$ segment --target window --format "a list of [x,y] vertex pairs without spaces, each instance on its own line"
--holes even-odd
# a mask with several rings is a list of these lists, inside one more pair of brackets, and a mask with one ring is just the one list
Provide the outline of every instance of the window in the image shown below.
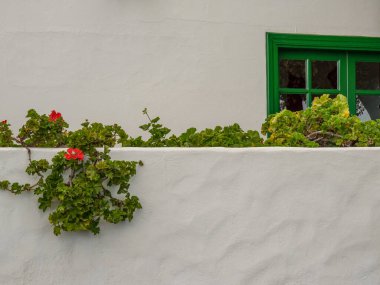
[[363,120],[376,119],[380,118],[380,38],[358,37],[322,36],[281,34],[267,33],[267,63],[268,85],[268,115],[284,109],[295,111],[302,110],[311,105],[313,99],[318,96],[327,93],[333,96],[340,93],[347,96],[351,113],[356,114]]

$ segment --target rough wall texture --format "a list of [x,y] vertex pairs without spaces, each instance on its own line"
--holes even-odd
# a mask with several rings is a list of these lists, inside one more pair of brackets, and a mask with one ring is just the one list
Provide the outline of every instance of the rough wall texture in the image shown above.
[[144,121],[140,111],[145,107],[161,116],[164,122],[178,132],[190,126],[203,127],[239,122],[244,128],[258,128],[266,115],[266,87],[265,32],[276,32],[345,35],[380,36],[380,0],[374,0],[150,0],[1,0],[0,8],[0,116],[19,126],[27,109],[34,107],[44,114],[55,108],[63,112],[66,118],[75,128],[86,118],[99,121],[120,123],[136,134],[138,125]]
[[[260,284],[287,285],[293,284],[360,285],[380,284],[380,180],[379,175],[380,149],[312,149],[261,148],[228,150],[224,149],[143,149],[113,150],[113,157],[120,159],[141,159],[146,163],[135,178],[131,191],[140,196],[144,207],[130,224],[104,225],[101,234],[95,237],[89,234],[64,234],[60,237],[53,236],[45,213],[38,211],[35,197],[27,194],[16,197],[7,192],[0,192],[0,284],[62,284],[203,285]],[[0,149],[0,178],[20,179],[27,154],[21,150]],[[55,150],[38,150],[34,157],[53,154]]]

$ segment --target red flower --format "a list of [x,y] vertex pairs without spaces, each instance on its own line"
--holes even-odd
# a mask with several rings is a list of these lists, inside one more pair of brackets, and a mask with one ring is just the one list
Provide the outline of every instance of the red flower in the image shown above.
[[4,120],[0,123],[4,124],[7,124],[7,120]]
[[49,121],[54,122],[58,119],[62,117],[61,113],[57,112],[54,110],[52,110],[50,115],[49,116]]
[[80,149],[74,148],[70,148],[66,151],[68,152],[64,154],[64,155],[67,160],[83,160],[84,158],[84,154]]

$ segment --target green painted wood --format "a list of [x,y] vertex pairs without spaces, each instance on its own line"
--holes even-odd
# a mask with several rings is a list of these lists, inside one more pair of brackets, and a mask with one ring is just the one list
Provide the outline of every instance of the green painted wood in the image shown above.
[[308,89],[298,88],[279,88],[279,93],[282,94],[305,94],[309,92]]
[[347,96],[348,96],[348,88],[347,84],[348,80],[347,73],[347,63],[348,65],[347,58],[347,52],[344,52],[338,62],[338,77],[339,75],[338,84],[338,89],[339,93],[344,95]]
[[[310,93],[315,95],[315,94],[319,95],[324,94],[344,94],[338,89],[311,89],[291,88],[279,88],[279,93],[282,94],[306,94],[310,92]],[[358,91],[359,92],[363,92],[360,94],[365,94],[366,92],[362,90]],[[379,91],[375,94],[379,94],[380,92],[380,90],[377,90]]]
[[347,65],[348,63],[347,72],[347,76],[350,80],[347,80],[347,98],[349,106],[350,113],[352,114],[356,114],[356,103],[355,84],[356,80],[355,63],[352,57],[349,57],[347,53]]
[[276,48],[283,47],[293,48],[316,49],[338,50],[355,51],[365,51],[363,52],[372,51],[380,52],[380,38],[369,37],[353,36],[338,36],[316,35],[293,34],[289,34],[267,33],[267,38],[270,43]]
[[310,57],[309,57],[306,62],[307,62],[306,71],[307,69],[306,80],[306,88],[308,89],[307,98],[307,106],[310,107],[313,99],[312,98],[312,94],[311,96],[310,90],[312,87],[312,66]]
[[355,95],[360,95],[375,96],[380,96],[380,90],[356,90],[355,93]]
[[315,95],[328,94],[344,94],[340,91],[342,90],[336,89],[311,89],[310,92]]
[[[374,61],[380,54],[380,38],[349,36],[301,35],[303,34],[288,34],[266,33],[267,40],[266,44],[267,50],[267,109],[268,115],[279,111],[279,93],[285,90],[279,88],[279,59],[287,59],[324,60],[339,58],[338,65],[338,72],[339,76],[338,85],[338,89],[331,92],[333,90],[311,90],[311,69],[309,63],[307,69],[307,90],[302,90],[307,91],[308,101],[309,105],[311,102],[311,95],[327,93],[334,94],[341,93],[347,95],[348,100],[351,113],[356,114],[355,65],[355,59]],[[284,93],[300,94],[301,90],[295,90],[295,92],[286,89]]]
[[288,49],[281,48],[281,52],[279,56],[279,59],[305,60],[309,59],[310,60],[317,60],[334,61],[340,59],[343,55],[344,57],[345,52],[339,51],[330,51],[314,49],[304,50],[306,49],[292,49],[286,48]]
[[275,68],[276,70],[275,64],[277,61],[275,54],[275,50],[277,50],[276,46],[274,45],[273,40],[271,34],[267,33],[266,36],[266,56],[267,56],[266,60],[267,66],[266,70],[267,76],[267,115],[274,113],[275,108],[274,105],[275,100],[276,102],[275,93],[275,85],[277,84],[274,84],[276,75],[275,74]]

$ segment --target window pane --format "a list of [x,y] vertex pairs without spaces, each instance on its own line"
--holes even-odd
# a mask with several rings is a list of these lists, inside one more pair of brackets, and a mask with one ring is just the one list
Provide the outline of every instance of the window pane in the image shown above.
[[305,61],[303,60],[281,60],[280,63],[280,87],[285,88],[306,88],[305,77]]
[[356,113],[359,118],[363,121],[373,120],[378,119],[380,118],[380,96],[365,96],[357,95],[356,98]]
[[306,99],[306,95],[302,94],[282,94],[284,95],[280,95],[280,110],[282,110],[286,109],[292,111],[296,111],[305,110],[307,107]]
[[356,65],[356,89],[373,90],[379,90],[380,88],[380,63],[372,62],[357,62]]
[[337,61],[312,61],[312,88],[321,89],[337,89]]

